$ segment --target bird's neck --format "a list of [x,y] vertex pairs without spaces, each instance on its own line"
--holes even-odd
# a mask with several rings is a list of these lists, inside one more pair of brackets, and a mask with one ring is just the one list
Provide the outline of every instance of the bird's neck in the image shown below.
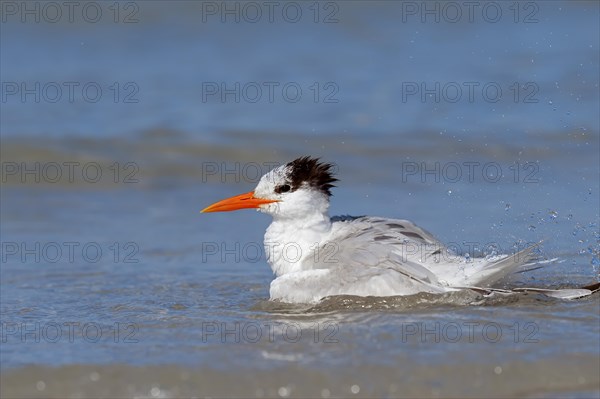
[[265,252],[269,263],[274,273],[279,276],[289,273],[310,269],[313,263],[311,260],[318,248],[324,244],[331,231],[331,222],[327,212],[316,212],[307,214],[301,219],[284,218],[275,216],[265,235]]

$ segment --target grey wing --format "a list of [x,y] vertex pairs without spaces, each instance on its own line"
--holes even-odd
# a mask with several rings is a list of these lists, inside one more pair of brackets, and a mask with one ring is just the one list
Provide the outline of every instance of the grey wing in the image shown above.
[[362,236],[364,240],[369,240],[391,247],[413,261],[426,262],[433,256],[440,254],[448,249],[430,233],[416,225],[412,222],[407,220],[394,219],[371,217],[359,217],[345,222],[347,227],[358,236]]
[[372,217],[344,217],[331,218],[337,231],[329,243],[325,244],[328,248],[329,255],[328,264],[323,263],[327,259],[320,259],[321,265],[315,265],[321,267],[331,268],[333,262],[338,263],[334,266],[347,269],[353,277],[379,274],[393,270],[406,278],[414,280],[422,284],[437,286],[439,282],[435,274],[424,265],[424,261],[446,249],[434,236],[408,220],[389,219]]
[[378,234],[373,237],[379,240],[394,239],[403,243],[407,240],[411,240],[420,243],[435,244],[443,246],[432,234],[416,225],[412,222],[407,220],[383,218],[364,216],[354,217],[346,215],[330,218],[333,223],[344,223],[350,227],[354,227],[361,230],[370,230]]

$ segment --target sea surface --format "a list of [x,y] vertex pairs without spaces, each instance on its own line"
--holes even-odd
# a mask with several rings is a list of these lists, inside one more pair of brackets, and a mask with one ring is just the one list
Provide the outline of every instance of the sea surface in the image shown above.
[[135,2],[82,2],[72,11],[34,2],[3,2],[0,29],[1,104],[0,395],[8,397],[476,397],[587,398],[600,396],[600,295],[565,301],[533,293],[486,297],[475,292],[386,298],[333,297],[315,305],[293,305],[269,301],[270,271],[261,242],[270,217],[248,210],[232,213],[202,214],[198,211],[219,199],[251,190],[270,168],[306,154],[334,163],[339,181],[332,197],[331,214],[372,215],[413,220],[466,258],[498,255],[541,241],[542,268],[509,277],[497,287],[578,287],[600,280],[600,6],[595,1],[475,2],[343,2]]

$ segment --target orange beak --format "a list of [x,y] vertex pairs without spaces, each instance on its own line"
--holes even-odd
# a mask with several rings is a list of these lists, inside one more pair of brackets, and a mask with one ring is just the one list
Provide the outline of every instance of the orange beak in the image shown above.
[[261,205],[276,202],[276,200],[257,198],[254,197],[254,192],[253,191],[242,194],[219,201],[207,207],[201,211],[201,213],[218,212],[231,211],[249,208],[257,208]]

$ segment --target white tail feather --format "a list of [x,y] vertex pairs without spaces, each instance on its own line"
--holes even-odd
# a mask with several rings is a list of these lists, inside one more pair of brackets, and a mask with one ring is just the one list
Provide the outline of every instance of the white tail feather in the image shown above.
[[469,285],[481,287],[487,287],[509,275],[518,271],[524,267],[531,265],[536,259],[535,249],[542,243],[540,242],[521,251],[513,255],[508,255],[494,262],[489,262],[482,259],[479,267],[475,268],[467,280]]

